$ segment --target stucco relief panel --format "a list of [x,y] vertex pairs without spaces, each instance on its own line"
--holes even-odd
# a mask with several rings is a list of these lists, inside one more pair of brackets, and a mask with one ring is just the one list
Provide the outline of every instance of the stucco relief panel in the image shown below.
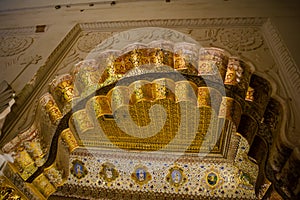
[[99,44],[105,40],[113,35],[113,32],[83,32],[83,33],[79,38],[77,44],[77,48],[82,52],[88,53],[94,49],[95,47],[95,45]]
[[25,51],[27,49],[31,46],[34,40],[33,37],[29,36],[1,36],[0,39],[0,57],[2,57],[13,56]]
[[[185,34],[186,34],[196,40],[202,46],[211,46],[223,48],[233,53],[250,60],[254,63],[255,66],[259,66],[258,71],[263,72],[267,71],[273,68],[275,64],[268,49],[265,44],[263,38],[259,29],[255,27],[245,28],[223,28],[219,27],[213,28],[199,28],[195,27],[190,29],[182,28],[173,28]],[[77,62],[86,58],[91,52],[98,53],[107,49],[116,49],[123,44],[122,38],[127,41],[138,42],[145,39],[154,40],[158,37],[155,31],[149,33],[141,39],[139,34],[135,34],[129,35],[125,33],[121,35],[118,39],[111,37],[118,32],[107,31],[105,32],[91,31],[83,31],[79,36],[76,42],[67,55],[59,69],[65,73]],[[162,37],[168,39],[170,35],[166,29],[166,31]],[[176,35],[172,35],[172,37],[176,37]],[[99,46],[100,42],[103,45]],[[106,40],[107,38],[111,39]]]
[[220,43],[221,43],[225,46],[236,51],[240,51],[242,52],[247,51],[251,51],[255,50],[259,48],[263,45],[263,38],[258,29],[256,28],[236,28],[234,29],[222,29],[218,32]]
[[252,62],[256,68],[255,70],[259,73],[264,73],[274,69],[275,63],[269,50],[266,44],[259,28],[254,27],[232,28],[212,27],[214,28],[194,28],[186,29],[180,28],[178,30],[190,36],[196,40],[202,46],[210,46],[217,47],[225,49],[231,53],[239,56],[243,58]]
[[77,63],[82,60],[86,59],[87,55],[92,51],[93,51],[96,46],[100,44],[106,39],[110,37],[115,33],[113,32],[107,32],[87,31],[82,31],[77,38],[75,43],[62,61],[61,65],[59,66],[56,74],[60,74],[69,73],[76,63]]
[[34,55],[30,50],[33,44],[38,38],[38,36],[34,34],[33,30],[28,31],[24,33],[22,28],[15,30],[12,34],[6,30],[0,30],[0,63],[2,67],[1,80],[7,80],[11,84],[13,84],[22,72],[26,70],[28,66],[37,64],[42,57],[38,54]]

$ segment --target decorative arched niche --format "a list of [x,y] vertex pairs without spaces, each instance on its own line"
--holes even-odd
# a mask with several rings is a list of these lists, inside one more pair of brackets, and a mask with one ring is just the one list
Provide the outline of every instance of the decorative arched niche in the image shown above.
[[[273,87],[267,80],[255,74],[255,69],[251,62],[232,54],[221,48],[200,46],[195,40],[177,31],[160,28],[141,28],[122,32],[104,41],[93,49],[83,61],[78,62],[66,73],[58,74],[48,85],[47,91],[40,95],[33,122],[29,128],[20,134],[2,148],[5,153],[13,154],[14,160],[12,167],[29,186],[35,191],[33,196],[47,198],[57,190],[67,192],[78,185],[77,178],[91,180],[96,176],[92,171],[98,166],[86,164],[86,158],[93,159],[102,158],[104,152],[113,150],[114,154],[109,154],[111,160],[116,160],[126,154],[134,165],[145,159],[159,168],[145,168],[149,183],[142,191],[145,198],[150,190],[160,197],[171,194],[182,198],[203,197],[202,191],[206,191],[210,196],[218,198],[238,198],[253,199],[260,195],[264,197],[272,182],[282,195],[292,195],[291,191],[283,192],[277,184],[274,171],[279,171],[283,167],[282,154],[280,147],[268,154],[257,153],[253,150],[270,151],[274,145],[282,147],[282,143],[278,142],[282,109],[280,103],[271,97]],[[127,188],[122,184],[131,170],[129,166],[122,169],[124,173],[114,180],[118,186],[109,186],[112,191],[117,191],[123,187],[137,195],[135,187]],[[188,176],[183,182],[172,180],[172,176],[156,172],[165,169],[163,161],[174,168],[169,169],[171,174],[176,168],[181,177]],[[159,179],[165,186],[165,191],[160,194],[156,183],[150,178]],[[91,196],[95,195],[92,186],[86,185],[86,189]],[[108,194],[107,188],[99,185],[98,190]],[[81,166],[80,176],[76,170],[75,166]],[[81,194],[79,189],[74,195],[79,198]],[[198,187],[194,192],[190,193],[192,187]],[[140,185],[145,183],[132,178]],[[202,183],[195,186],[199,178]],[[89,165],[88,169],[83,165]]]

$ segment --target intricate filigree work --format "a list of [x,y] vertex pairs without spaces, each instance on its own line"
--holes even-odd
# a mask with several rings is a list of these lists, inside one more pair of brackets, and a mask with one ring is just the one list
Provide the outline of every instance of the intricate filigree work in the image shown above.
[[220,49],[214,48],[204,48],[200,50],[199,55],[199,60],[198,69],[199,75],[218,75],[219,72],[220,74],[220,75],[223,81],[225,79],[226,69],[227,67],[229,54],[224,51]]
[[[21,177],[15,170],[10,163],[9,165],[4,165],[1,171],[2,173],[2,175],[0,177],[0,183],[1,187],[5,187],[14,188],[16,189],[16,191],[20,192],[21,200],[23,199],[27,199],[29,198],[33,200],[38,200],[40,199],[40,195],[35,191],[31,190],[33,189],[29,187],[28,186]],[[0,190],[1,192],[3,191],[1,190]]]
[[[263,78],[260,77],[254,74],[251,77],[247,95],[249,95],[247,101],[249,101],[249,106],[253,107],[251,108],[245,109],[246,111],[255,110],[258,115],[259,113],[259,117],[257,117],[257,121],[258,120],[263,117],[264,114],[267,106],[270,100],[271,92],[272,92],[272,88],[269,82]],[[254,116],[252,117],[256,118],[255,115],[250,112],[249,112],[249,116]]]
[[[198,50],[194,44],[186,43],[182,43],[174,44],[170,42],[166,41],[155,41],[148,44],[136,43],[127,46],[121,50],[113,50],[101,52],[99,55],[95,56],[97,60],[100,60],[101,66],[106,68],[102,75],[101,79],[98,81],[101,83],[108,79],[117,79],[121,77],[126,73],[135,68],[140,67],[151,64],[157,67],[164,65],[171,67],[180,72],[185,73],[196,75],[199,73],[197,68],[198,64]],[[210,70],[215,70],[214,67]]]
[[60,106],[61,110],[70,109],[70,104],[73,99],[76,95],[75,91],[74,90],[74,81],[72,76],[68,74],[66,74],[61,76],[60,76],[53,80],[51,84],[50,85],[50,91],[54,98],[58,104]]
[[112,36],[113,32],[100,32],[102,33],[96,32],[87,32],[85,33],[79,37],[79,39],[77,43],[77,47],[80,51],[88,53],[92,51],[95,47],[95,46],[99,44],[106,39]]
[[56,190],[54,186],[50,183],[49,179],[43,174],[40,174],[33,182],[33,184],[43,196],[47,198]]
[[23,150],[19,152],[18,153],[14,158],[15,160],[15,165],[17,166],[18,170],[20,173],[21,177],[25,180],[26,180],[37,170],[37,166],[35,165],[34,161],[26,150]]
[[263,38],[260,33],[258,29],[254,28],[242,28],[244,29],[238,28],[234,28],[236,29],[226,29],[220,30],[219,34],[220,42],[224,45],[230,49],[233,49],[237,51],[250,51],[255,50],[263,45]]
[[63,171],[58,169],[56,165],[56,163],[54,163],[54,164],[46,169],[45,168],[44,174],[49,180],[52,185],[56,188],[63,185],[65,181],[63,177]]
[[85,96],[95,91],[99,87],[98,85],[101,75],[102,72],[98,65],[97,66],[96,60],[85,60],[76,64],[75,67],[72,72],[74,79],[76,89],[81,93],[81,96]]
[[[166,197],[172,197],[178,199],[200,199],[208,196],[216,198],[231,198],[256,199],[255,191],[239,187],[239,169],[235,167],[229,162],[222,162],[225,160],[209,159],[202,159],[196,156],[191,157],[184,156],[174,164],[173,159],[176,155],[170,153],[162,154],[150,153],[142,154],[139,152],[132,152],[117,150],[117,151],[90,149],[80,148],[71,155],[71,163],[75,160],[81,160],[85,162],[85,166],[89,169],[89,172],[82,181],[78,181],[77,177],[71,176],[69,181],[56,192],[56,195],[61,196],[67,195],[71,197],[83,198],[82,197],[109,198],[114,197],[122,191],[127,191],[118,197],[123,200],[130,197],[125,194],[130,194],[131,198],[141,198],[141,195],[149,193],[155,196],[159,194]],[[103,182],[101,178],[99,181],[99,166],[108,162],[107,160],[114,165],[119,172],[119,177],[109,185]],[[150,172],[152,179],[145,184],[138,184],[131,177],[133,172],[137,172],[137,168],[146,167],[146,171]],[[177,187],[166,181],[166,175],[173,171],[173,180],[177,181],[181,174],[186,177],[186,182]],[[209,186],[207,182],[207,175],[212,172],[217,176],[218,180],[214,187]],[[85,188],[83,194],[81,188]],[[90,183],[94,183],[92,187]],[[181,169],[184,171],[177,171]]]
[[222,101],[222,96],[219,91],[213,88],[207,87],[198,87],[197,97],[198,97],[197,103],[198,107],[204,106],[211,107],[213,108],[216,113],[219,113],[219,109]]
[[88,132],[88,131],[93,129],[94,128],[94,124],[90,117],[88,115],[86,111],[87,110],[80,110],[76,112],[75,112],[70,119],[70,125],[71,131],[72,129],[74,133],[83,133]]
[[[117,86],[110,90],[106,96],[102,95],[96,96],[92,98],[87,102],[85,110],[81,110],[74,113],[71,119],[72,130],[85,137],[83,133],[87,132],[96,133],[93,129],[92,123],[97,122],[108,139],[116,145],[127,150],[137,149],[147,151],[158,150],[164,148],[172,139],[173,142],[169,150],[177,151],[180,146],[189,143],[188,134],[187,130],[192,130],[191,127],[195,127],[196,138],[187,152],[198,152],[206,135],[209,135],[203,148],[208,152],[210,143],[216,144],[217,131],[214,131],[218,120],[217,117],[222,97],[218,90],[206,87],[197,87],[194,83],[186,81],[181,81],[175,82],[170,79],[163,78],[161,79],[156,79],[151,82],[144,80],[135,81],[128,86]],[[152,114],[148,114],[151,106],[163,106],[166,113],[166,120],[163,116],[165,115],[163,109],[159,109],[155,111],[154,121],[150,121]],[[188,116],[195,116],[185,123],[178,123],[183,120]],[[99,134],[99,140],[94,142],[95,144],[105,142]],[[196,123],[197,111],[201,116],[199,124]],[[227,109],[232,109],[230,104]],[[178,136],[175,135],[179,131]],[[188,108],[194,108],[189,110]]]
[[5,178],[1,172],[0,181],[0,199],[3,200],[24,200],[25,198],[23,196],[17,189],[6,177]]
[[67,144],[69,151],[69,152],[73,152],[78,146],[79,148],[79,142],[73,134],[69,128],[64,130],[61,133],[61,137],[63,141]]
[[[197,69],[199,57],[198,49],[197,49],[196,45],[187,43],[181,43],[183,44],[179,44],[174,47],[174,69],[182,71],[184,73],[193,74],[197,75],[198,73],[198,69]],[[171,66],[173,65],[168,65]]]
[[47,93],[40,99],[40,103],[48,116],[49,116],[50,120],[52,123],[57,125],[60,119],[63,117],[61,112],[58,107],[55,100],[54,99],[51,94]]
[[27,152],[28,152],[35,162],[35,163],[37,166],[41,166],[45,163],[45,159],[44,157],[46,153],[45,152],[45,148],[43,147],[41,142],[39,138],[37,137],[33,139],[34,140],[24,142],[24,145]]
[[219,117],[221,117],[233,122],[236,128],[239,125],[242,112],[242,110],[241,106],[237,101],[232,98],[228,97],[223,97],[222,100],[222,104],[221,102],[220,108]]
[[238,167],[240,171],[239,172],[239,183],[242,185],[240,186],[248,190],[252,190],[254,187],[258,173],[258,169],[259,171],[257,164],[256,164],[249,160],[247,154],[249,151],[249,145],[247,140],[238,133],[236,133],[239,137],[240,135],[240,147],[238,150],[234,163],[234,165]]
[[227,85],[237,86],[238,87],[240,91],[238,93],[243,97],[245,96],[247,91],[250,80],[250,79],[252,72],[250,67],[245,63],[239,59],[235,57],[230,57],[228,61],[228,65],[225,77],[224,84]]

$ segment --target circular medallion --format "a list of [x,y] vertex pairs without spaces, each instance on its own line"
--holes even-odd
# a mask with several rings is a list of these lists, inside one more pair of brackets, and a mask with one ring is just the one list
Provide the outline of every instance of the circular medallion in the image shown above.
[[207,179],[206,177],[207,183],[211,186],[215,186],[218,182],[218,178],[217,174],[213,172],[209,172],[207,175]]
[[182,175],[180,171],[176,169],[174,169],[171,174],[172,181],[175,183],[180,183],[182,179]]
[[73,165],[70,171],[71,171],[71,175],[72,173],[76,178],[80,179],[84,177],[88,172],[82,161],[78,160],[74,160],[72,163]]
[[151,176],[149,172],[147,171],[146,167],[142,166],[138,166],[138,168],[137,166],[131,175],[132,179],[137,183],[140,184],[144,184],[151,180]]
[[183,169],[176,166],[174,167],[173,167],[169,169],[169,173],[166,177],[167,182],[169,182],[169,184],[173,186],[178,187],[182,185],[186,182],[187,178],[185,176],[183,172]]
[[108,163],[104,163],[101,168],[100,173],[99,173],[102,178],[107,182],[111,182],[115,180],[115,179],[119,177],[119,174],[117,170],[113,164],[106,162]]

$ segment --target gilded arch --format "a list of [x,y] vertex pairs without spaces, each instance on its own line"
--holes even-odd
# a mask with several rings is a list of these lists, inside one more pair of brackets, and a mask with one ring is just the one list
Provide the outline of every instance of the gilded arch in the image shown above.
[[[275,157],[275,159],[276,159],[276,158]],[[281,165],[282,165],[282,164],[281,163]],[[280,168],[280,167],[279,166],[279,168]]]

